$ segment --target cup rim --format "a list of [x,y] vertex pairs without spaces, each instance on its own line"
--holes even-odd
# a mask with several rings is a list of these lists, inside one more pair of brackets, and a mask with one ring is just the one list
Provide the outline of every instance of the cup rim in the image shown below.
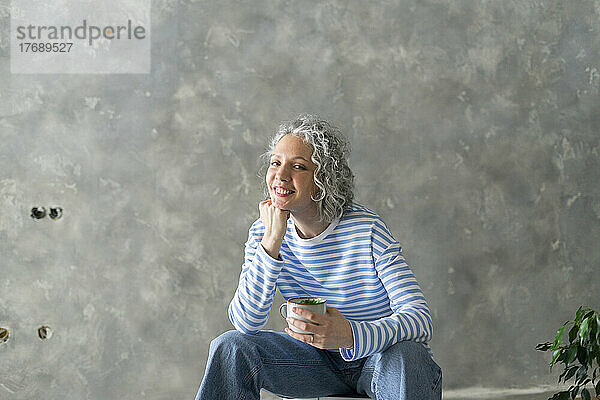
[[[322,304],[326,302],[326,299],[320,298],[322,297],[312,296],[302,296],[304,297],[299,297],[289,298],[288,302],[301,305],[317,305]],[[302,303],[298,301],[307,300],[305,299],[317,300],[317,302],[313,303]]]

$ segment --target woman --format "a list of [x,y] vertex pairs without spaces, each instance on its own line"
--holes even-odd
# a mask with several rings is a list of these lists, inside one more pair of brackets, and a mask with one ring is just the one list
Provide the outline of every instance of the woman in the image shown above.
[[[429,310],[420,288],[403,257],[401,248],[378,215],[353,201],[353,175],[347,163],[349,147],[338,128],[313,116],[302,116],[294,121],[281,125],[266,154],[269,161],[265,182],[270,198],[259,204],[260,218],[251,226],[238,287],[229,307],[229,317],[236,330],[227,332],[212,341],[205,374],[196,400],[259,399],[261,388],[281,396],[306,398],[338,394],[364,394],[379,400],[416,399],[441,399],[441,370],[433,360],[427,342],[431,338],[432,326]],[[287,323],[310,333],[300,334],[286,328],[285,333],[260,330],[267,321],[277,287],[286,299],[302,296],[318,296],[327,300],[327,314],[321,315],[298,309],[293,310],[311,322],[288,318]]]

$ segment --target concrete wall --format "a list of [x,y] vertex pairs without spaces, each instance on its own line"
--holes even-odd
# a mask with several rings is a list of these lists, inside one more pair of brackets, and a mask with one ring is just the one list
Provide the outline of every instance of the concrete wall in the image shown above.
[[[256,160],[278,122],[302,112],[316,112],[341,124],[353,144],[352,165],[357,176],[357,199],[382,215],[402,245],[431,305],[436,329],[432,346],[449,390],[476,386],[526,388],[555,383],[556,374],[547,372],[548,356],[534,350],[583,304],[600,307],[600,221],[600,1],[451,0],[363,2],[153,0],[152,8],[152,73],[147,75],[22,75],[9,73],[8,0],[0,0],[0,326],[10,328],[11,339],[0,346],[0,399],[149,399],[192,398],[202,377],[210,340],[230,327],[225,310],[236,286],[247,233],[261,199]],[[31,206],[63,206],[63,219],[35,221],[29,217]],[[55,334],[47,340],[38,339],[37,328],[48,324]],[[278,319],[268,327],[282,329]]]

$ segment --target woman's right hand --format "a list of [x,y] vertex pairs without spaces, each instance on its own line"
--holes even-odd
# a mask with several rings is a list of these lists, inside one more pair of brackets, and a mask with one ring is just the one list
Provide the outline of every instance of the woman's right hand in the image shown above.
[[273,258],[278,259],[281,245],[287,229],[287,221],[290,215],[289,211],[279,209],[272,203],[271,199],[267,199],[259,204],[260,217],[262,222],[265,227],[265,232],[261,242],[261,244],[267,253]]

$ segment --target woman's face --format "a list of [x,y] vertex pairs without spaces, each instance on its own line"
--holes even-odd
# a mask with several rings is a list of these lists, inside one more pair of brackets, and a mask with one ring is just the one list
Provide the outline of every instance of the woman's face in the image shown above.
[[318,188],[314,182],[314,173],[316,166],[311,160],[312,148],[300,138],[289,134],[282,137],[275,147],[271,156],[269,168],[266,175],[266,182],[273,205],[283,210],[289,210],[292,215],[300,216],[317,217],[317,205],[310,197],[318,192]]

